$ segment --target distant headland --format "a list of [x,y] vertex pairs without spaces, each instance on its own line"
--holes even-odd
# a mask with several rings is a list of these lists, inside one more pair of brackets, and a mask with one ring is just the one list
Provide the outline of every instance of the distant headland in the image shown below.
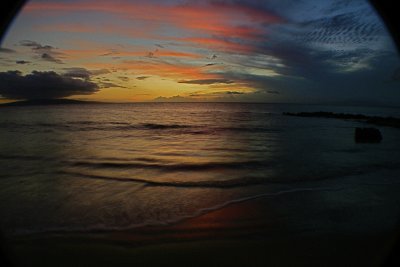
[[354,120],[371,124],[382,126],[386,126],[391,127],[400,128],[400,118],[391,117],[369,116],[358,114],[335,113],[331,112],[325,112],[319,111],[321,112],[300,112],[298,113],[284,112],[283,115],[291,116],[304,117],[330,118],[350,120]]
[[67,99],[33,99],[29,100],[25,100],[7,103],[1,104],[0,106],[31,106],[50,105],[59,105],[80,104],[106,104],[103,102],[90,101],[86,101]]

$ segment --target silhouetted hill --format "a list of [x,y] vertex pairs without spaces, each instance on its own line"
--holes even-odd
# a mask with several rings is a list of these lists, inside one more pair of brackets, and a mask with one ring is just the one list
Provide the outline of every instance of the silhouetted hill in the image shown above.
[[34,100],[26,100],[13,102],[9,103],[1,104],[1,106],[27,106],[46,105],[55,105],[76,104],[98,104],[103,102],[88,101],[84,101],[68,99],[36,99]]

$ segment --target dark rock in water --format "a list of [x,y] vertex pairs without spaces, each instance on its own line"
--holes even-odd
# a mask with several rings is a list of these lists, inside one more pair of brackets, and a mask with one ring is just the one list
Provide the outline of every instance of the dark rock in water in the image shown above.
[[355,142],[358,143],[377,143],[381,142],[382,138],[381,132],[376,128],[361,128],[357,127],[355,130]]

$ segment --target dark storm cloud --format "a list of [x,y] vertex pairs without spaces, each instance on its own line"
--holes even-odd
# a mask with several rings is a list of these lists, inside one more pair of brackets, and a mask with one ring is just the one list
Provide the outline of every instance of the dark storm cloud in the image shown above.
[[90,70],[85,69],[85,68],[76,67],[72,67],[70,68],[64,68],[65,72],[66,71],[63,75],[68,77],[85,79],[89,79],[93,76],[101,75],[110,73],[110,71],[106,69]]
[[22,64],[20,65],[32,63],[29,61],[22,60],[18,60],[14,63],[18,64]]
[[[338,71],[340,66],[335,59],[336,56],[340,56],[340,53],[328,50],[322,51],[314,49],[302,43],[294,43],[277,42],[268,44],[268,46],[263,48],[264,53],[279,59],[281,64],[270,68],[280,75],[293,76],[314,79],[321,75],[326,75],[324,74]],[[340,60],[350,60],[347,58],[343,58]],[[357,53],[353,55],[357,58]]]
[[0,47],[0,53],[15,53],[16,51],[12,49]]
[[[218,73],[221,80],[232,81],[246,85],[257,90],[259,97],[282,99],[289,101],[305,101],[323,99],[342,100],[364,96],[370,99],[376,98],[384,91],[394,99],[400,95],[400,90],[396,89],[398,77],[398,57],[392,47],[383,25],[366,1],[323,1],[316,3],[312,1],[290,1],[262,2],[265,6],[264,10],[273,9],[276,15],[282,18],[281,23],[263,25],[265,33],[262,37],[252,40],[246,40],[245,44],[250,48],[243,54],[224,55],[223,59],[229,62],[223,65],[230,67]],[[212,84],[213,82],[190,80],[182,82],[196,84]],[[251,1],[246,2],[251,7],[257,6],[261,2]],[[217,57],[211,54],[207,59],[214,59]],[[202,66],[212,66],[214,60],[209,63]],[[244,98],[252,94],[237,97]]]
[[196,80],[182,80],[178,82],[180,83],[193,84],[202,85],[219,84],[228,84],[235,83],[231,80],[227,79],[198,79]]
[[52,71],[44,72],[34,71],[30,74],[24,75],[18,71],[9,71],[5,72],[0,72],[0,96],[11,99],[37,99],[60,98],[75,95],[85,95],[94,93],[100,88],[94,83],[86,80],[78,79],[58,74]]
[[393,57],[397,56],[392,52],[375,50],[363,47],[355,47],[351,49],[341,50],[316,49],[312,46],[306,43],[296,42],[288,43],[280,42],[272,43],[263,48],[266,53],[279,59],[282,64],[271,68],[277,73],[281,75],[314,81],[321,81],[321,87],[324,83],[325,79],[337,75],[338,77],[351,76],[355,73],[359,72],[368,71],[377,66],[376,62],[386,59],[390,53]]
[[[252,42],[253,48],[249,50],[253,52],[244,63],[239,62],[243,57],[238,57],[238,62],[233,62],[243,67],[241,68],[230,69],[220,76],[225,79],[232,80],[246,84],[255,89],[267,99],[271,96],[281,99],[285,97],[291,97],[290,101],[316,102],[321,100],[344,101],[358,99],[366,102],[380,99],[389,101],[400,97],[399,85],[395,77],[399,76],[396,71],[399,66],[398,56],[384,30],[383,26],[374,13],[365,5],[352,6],[349,10],[337,10],[333,13],[316,16],[311,21],[309,17],[296,17],[296,21],[270,26],[269,35],[264,37],[264,41]],[[259,74],[255,71],[248,71],[248,67],[263,70],[268,70],[279,74],[272,76]],[[259,62],[265,62],[266,57],[271,57],[270,64],[262,66]],[[353,2],[342,3],[346,7]]]
[[[399,83],[393,79],[394,70],[398,67],[398,62],[396,54],[387,52],[375,53],[371,56],[367,58],[361,59],[361,63],[338,64],[336,61],[332,60],[336,56],[334,52],[320,51],[319,52],[303,47],[292,47],[290,50],[287,46],[284,50],[291,54],[298,51],[299,55],[282,57],[286,66],[275,69],[281,75],[275,76],[266,76],[238,73],[226,73],[225,78],[243,82],[252,86],[260,92],[270,93],[272,91],[278,91],[282,95],[291,97],[290,101],[302,102],[337,101],[341,102],[346,101],[363,101],[366,103],[370,103],[379,101],[389,103],[400,97]],[[387,81],[394,81],[391,84]]]
[[[359,41],[368,38],[375,39],[372,34],[368,37],[360,35],[356,35],[345,40],[346,46],[332,46],[328,48],[322,47],[317,47],[313,44],[307,41],[300,41],[295,39],[290,41],[278,39],[263,46],[258,48],[264,54],[278,58],[283,65],[272,67],[275,72],[284,75],[294,75],[309,78],[317,77],[321,74],[335,72],[343,70],[343,67],[354,65],[360,62],[379,55],[382,52],[367,47],[364,45],[357,45]],[[321,35],[312,37],[314,42],[317,42],[330,45],[336,40],[329,32],[322,31]]]
[[[382,24],[365,1],[343,1],[335,7],[328,0],[316,4],[312,1],[287,1],[283,0],[275,3],[278,8],[274,9],[280,17],[285,18],[280,23],[263,25],[266,34],[254,40],[249,39],[244,42],[249,49],[235,54],[223,54],[220,60],[226,60],[225,68],[218,72],[219,79],[190,80],[181,80],[180,83],[204,85],[222,83],[232,83],[243,84],[258,91],[235,96],[239,98],[254,101],[275,99],[281,101],[309,102],[328,101],[350,101],[356,99],[366,102],[385,97],[389,101],[400,97],[400,90],[398,90],[399,65],[398,56],[393,48]],[[201,67],[213,66],[216,55],[211,54],[207,57],[211,62]],[[192,93],[192,97],[201,97],[206,95],[201,93]],[[293,7],[304,4],[308,5],[307,9],[295,8]],[[248,1],[250,6],[256,6],[256,2]],[[320,10],[309,10],[316,5]],[[293,5],[289,11],[285,6]]]

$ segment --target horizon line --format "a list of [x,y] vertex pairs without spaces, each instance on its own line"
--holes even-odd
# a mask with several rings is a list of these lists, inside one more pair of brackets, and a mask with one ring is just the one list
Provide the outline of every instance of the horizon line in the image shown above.
[[132,101],[120,102],[92,100],[83,100],[64,98],[52,98],[48,99],[33,99],[17,100],[8,102],[0,103],[0,106],[33,101],[57,101],[57,100],[74,102],[80,104],[76,102],[95,104],[135,104],[174,103],[187,103],[194,104],[192,103],[207,104],[213,103],[220,104],[266,104],[277,105],[281,104],[294,105],[317,105],[324,106],[322,105],[333,106],[351,106],[372,107],[395,108],[400,108],[400,107],[392,104],[376,103],[364,103],[356,102],[352,103],[346,102],[263,102],[241,101],[156,101],[152,100],[148,101]]

